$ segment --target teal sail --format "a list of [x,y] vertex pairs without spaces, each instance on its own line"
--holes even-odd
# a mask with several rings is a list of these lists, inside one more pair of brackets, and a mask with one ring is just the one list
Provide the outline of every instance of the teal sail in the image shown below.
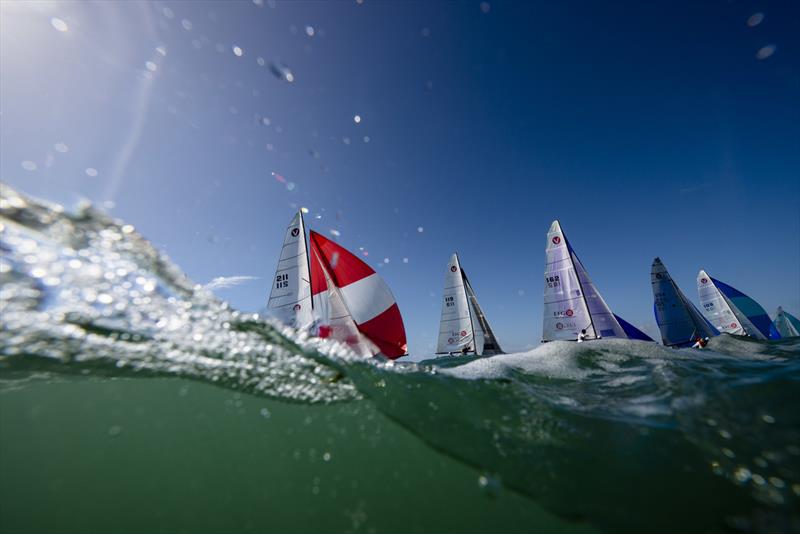
[[685,296],[672,279],[670,275],[660,258],[656,257],[653,261],[651,269],[651,280],[654,299],[654,310],[657,323],[659,327],[664,345],[674,347],[691,347],[698,336],[704,338],[719,335],[719,331],[705,319],[705,318]]
[[698,291],[704,314],[719,330],[738,335],[744,334],[757,339],[780,339],[781,337],[765,310],[754,300],[735,288],[710,276],[706,272],[701,270],[698,276]]
[[779,305],[774,321],[775,328],[783,338],[800,337],[800,320],[784,310]]

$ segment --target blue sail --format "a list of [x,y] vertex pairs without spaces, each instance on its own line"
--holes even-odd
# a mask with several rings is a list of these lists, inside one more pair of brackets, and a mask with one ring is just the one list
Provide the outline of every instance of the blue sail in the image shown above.
[[685,296],[672,279],[662,261],[658,257],[653,260],[651,271],[651,280],[654,299],[654,311],[664,346],[684,347],[692,346],[698,336],[703,338],[719,335],[719,331],[713,326],[708,321]]
[[719,290],[734,307],[735,305],[735,311],[742,313],[759,332],[747,332],[753,337],[762,337],[768,339],[780,339],[781,337],[775,326],[765,310],[754,300],[740,291],[712,277],[710,277],[713,282]]
[[654,342],[654,340],[646,334],[634,326],[623,319],[619,315],[614,314],[614,316],[619,323],[628,338],[629,339],[633,339],[645,341],[649,341]]

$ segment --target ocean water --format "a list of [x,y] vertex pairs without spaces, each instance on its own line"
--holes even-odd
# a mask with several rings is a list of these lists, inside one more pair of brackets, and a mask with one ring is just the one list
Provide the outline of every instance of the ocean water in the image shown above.
[[554,342],[525,353],[479,359],[460,357],[412,363],[357,359],[340,345],[309,338],[251,314],[237,312],[192,281],[130,226],[85,205],[74,212],[26,197],[3,185],[0,200],[0,298],[0,529],[4,532],[232,532],[800,532],[800,341],[760,342],[720,336],[704,351],[670,350],[653,343],[609,339],[582,344]]

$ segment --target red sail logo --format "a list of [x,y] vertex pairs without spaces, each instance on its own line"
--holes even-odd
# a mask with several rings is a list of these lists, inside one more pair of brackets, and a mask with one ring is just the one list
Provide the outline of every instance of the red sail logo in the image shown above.
[[452,273],[457,271],[457,268],[454,264],[453,267],[452,265],[450,269]]
[[554,236],[552,239],[552,243],[557,245],[560,244],[561,240],[560,236]]
[[565,313],[566,316],[568,317],[572,317],[574,314],[573,310],[569,309],[567,309]]
[[299,228],[293,228],[291,231],[292,238],[293,237],[297,237],[299,234],[300,233]]
[[295,304],[293,308],[295,312],[301,310],[301,305],[299,304]]
[[701,281],[701,283],[705,284],[709,281],[705,278],[702,278]]

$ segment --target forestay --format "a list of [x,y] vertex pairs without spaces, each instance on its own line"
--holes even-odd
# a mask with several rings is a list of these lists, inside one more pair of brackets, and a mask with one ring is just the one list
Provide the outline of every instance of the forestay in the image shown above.
[[311,295],[308,253],[305,234],[305,229],[302,213],[298,212],[294,217],[287,228],[268,302],[267,307],[273,315],[287,325],[302,329],[307,329],[311,327],[314,320]]
[[661,260],[657,257],[653,261],[651,269],[651,281],[654,298],[654,309],[657,323],[661,333],[664,346],[683,347],[691,346],[699,335],[704,338],[719,335],[717,329],[712,326],[686,297],[674,282]]

